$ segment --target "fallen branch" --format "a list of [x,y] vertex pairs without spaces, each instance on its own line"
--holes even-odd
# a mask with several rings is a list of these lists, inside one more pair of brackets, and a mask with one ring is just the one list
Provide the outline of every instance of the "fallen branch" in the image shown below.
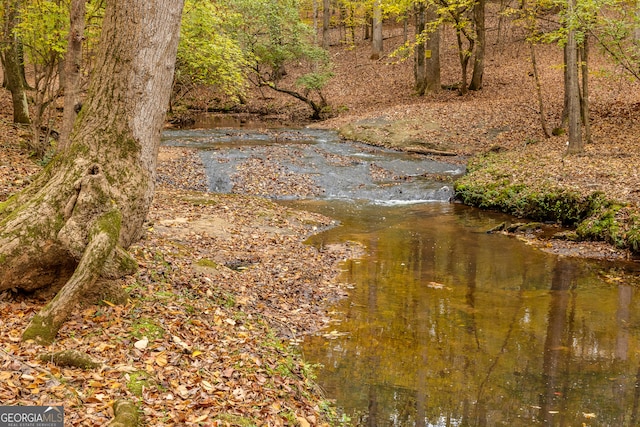
[[450,156],[457,156],[458,154],[454,152],[450,151],[437,150],[424,147],[414,146],[409,146],[404,148],[404,151],[411,153],[422,154],[427,155]]
[[58,366],[65,367],[76,367],[84,370],[93,369],[101,366],[101,363],[94,361],[88,354],[75,350],[65,350],[53,353],[45,353],[40,355],[39,359],[46,362],[50,362]]

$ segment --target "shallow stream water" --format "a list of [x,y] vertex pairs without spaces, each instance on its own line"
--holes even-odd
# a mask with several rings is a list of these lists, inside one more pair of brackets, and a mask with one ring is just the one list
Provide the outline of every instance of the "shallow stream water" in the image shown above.
[[[297,130],[295,140],[277,141],[272,132],[211,129],[166,132],[165,144],[200,148],[212,191],[233,191],[232,175],[249,158],[270,156],[270,147],[290,147],[295,153],[290,160],[278,159],[284,171],[309,175],[322,191],[317,196],[286,197],[288,205],[324,213],[340,221],[341,225],[311,238],[309,243],[321,248],[334,242],[355,241],[365,246],[366,254],[360,259],[345,262],[341,280],[350,285],[350,296],[331,309],[335,320],[330,328],[305,340],[302,349],[308,362],[321,364],[317,381],[355,426],[634,426],[640,423],[640,295],[628,278],[640,274],[637,264],[613,264],[557,257],[530,247],[513,238],[485,232],[508,217],[449,203],[451,189],[440,181],[422,177],[426,174],[455,175],[462,172],[458,166],[353,144],[341,144],[332,131]],[[372,179],[372,167],[390,171],[385,176],[405,176],[411,179]]]

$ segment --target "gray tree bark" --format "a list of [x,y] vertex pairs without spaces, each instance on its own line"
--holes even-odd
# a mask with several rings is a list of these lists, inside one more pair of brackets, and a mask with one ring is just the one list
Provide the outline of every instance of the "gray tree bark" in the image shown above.
[[373,7],[373,13],[372,36],[372,48],[371,59],[376,60],[380,59],[382,55],[383,51],[383,44],[382,21],[382,9],[380,0],[374,0]]
[[17,23],[19,3],[14,0],[4,0],[2,5],[4,10],[3,31],[2,35],[4,47],[1,57],[4,70],[4,75],[7,89],[11,92],[12,97],[13,115],[13,119],[14,123],[27,124],[31,122],[29,113],[27,100],[19,53],[18,42],[14,36],[13,31]]
[[[583,142],[581,124],[581,111],[578,62],[577,54],[578,50],[576,35],[576,29],[569,28],[567,37],[566,52],[566,85],[565,89],[566,93],[568,119],[569,125],[568,135],[569,141],[567,152],[573,154],[583,152]],[[575,8],[576,0],[569,0],[569,13],[572,13]]]
[[72,133],[68,150],[54,158],[47,168],[24,190],[0,205],[0,289],[17,288],[31,290],[47,287],[63,287],[56,297],[33,318],[22,338],[50,342],[84,293],[100,278],[114,278],[133,272],[138,265],[125,251],[139,236],[151,203],[155,185],[157,153],[173,77],[183,0],[120,0],[107,2],[96,64],[90,79],[87,99]]
[[330,13],[330,0],[323,0],[323,21],[322,42],[322,46],[324,49],[328,49],[330,43],[329,39],[330,19],[331,18]]
[[580,50],[581,56],[581,64],[582,92],[581,100],[582,112],[581,116],[584,127],[584,141],[587,143],[592,143],[590,123],[590,103],[589,98],[590,94],[589,87],[589,76],[588,78],[589,71],[589,46],[588,37],[585,37],[583,44]]
[[81,87],[82,65],[83,60],[82,55],[82,49],[84,37],[86,0],[71,0],[70,7],[70,28],[68,36],[68,41],[67,50],[64,61],[63,85],[64,89],[64,104],[63,117],[60,135],[58,150],[63,152],[67,148],[70,142],[69,138],[76,118],[81,106]]
[[[440,26],[431,31],[426,42],[425,69],[426,73],[426,92],[435,92],[441,90],[441,77],[440,54]],[[433,23],[438,20],[438,16],[436,8],[434,5],[428,5],[426,12],[426,18],[428,23]]]
[[425,94],[426,88],[426,72],[425,55],[426,47],[424,39],[424,35],[426,18],[426,7],[424,3],[420,3],[415,5],[415,34],[417,42],[415,49],[414,71],[415,89],[417,95],[422,96]]
[[484,67],[486,44],[485,11],[486,5],[485,0],[478,0],[474,6],[474,18],[476,38],[476,48],[474,54],[474,64],[471,81],[469,85],[469,90],[482,90]]

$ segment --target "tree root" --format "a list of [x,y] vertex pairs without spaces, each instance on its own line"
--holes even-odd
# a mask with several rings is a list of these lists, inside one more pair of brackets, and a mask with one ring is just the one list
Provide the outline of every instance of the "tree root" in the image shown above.
[[132,401],[126,400],[118,400],[114,402],[113,407],[115,418],[107,425],[110,427],[137,427],[140,421],[140,416],[138,408]]
[[42,344],[49,344],[53,342],[58,331],[75,307],[85,291],[93,285],[100,276],[106,263],[113,255],[118,239],[120,229],[121,213],[115,208],[100,217],[91,228],[89,235],[89,242],[75,271],[70,279],[58,293],[54,299],[50,302],[33,318],[23,334],[22,339],[26,340],[33,339]]
[[67,367],[74,367],[86,370],[93,369],[101,366],[101,363],[94,361],[88,354],[75,350],[64,350],[58,352],[41,354],[38,358],[43,361],[52,363],[58,366]]

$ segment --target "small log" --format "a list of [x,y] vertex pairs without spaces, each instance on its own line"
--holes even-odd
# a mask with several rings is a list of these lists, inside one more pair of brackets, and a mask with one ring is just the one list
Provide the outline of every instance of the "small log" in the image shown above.
[[101,366],[101,363],[94,361],[88,354],[75,350],[65,350],[53,353],[46,353],[39,355],[39,359],[46,362],[51,362],[57,366],[66,367],[76,367],[84,370],[93,369]]
[[459,155],[456,152],[440,150],[432,149],[424,147],[416,146],[408,146],[404,148],[404,151],[411,153],[421,154],[426,155],[449,156],[455,156]]

